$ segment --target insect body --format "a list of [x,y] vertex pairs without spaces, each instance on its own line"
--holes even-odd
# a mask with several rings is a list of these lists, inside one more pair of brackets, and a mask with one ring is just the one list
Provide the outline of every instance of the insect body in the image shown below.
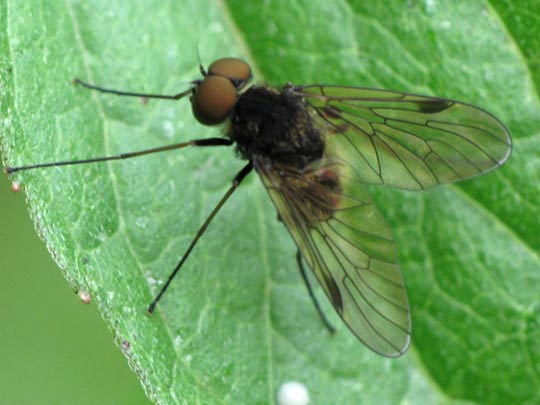
[[8,173],[37,168],[123,159],[190,146],[205,147],[234,145],[238,156],[248,162],[236,176],[232,185],[201,227],[178,264],[148,309],[151,313],[213,218],[245,177],[254,169],[259,175],[283,222],[297,245],[297,261],[306,285],[325,324],[331,329],[315,299],[304,270],[303,261],[311,269],[338,314],[353,333],[372,350],[385,356],[396,357],[404,353],[410,344],[411,325],[408,300],[398,264],[397,249],[391,232],[370,197],[364,184],[377,184],[412,190],[420,190],[482,174],[503,164],[511,152],[511,138],[505,126],[488,112],[474,106],[450,100],[389,91],[354,87],[317,85],[295,86],[289,83],[280,89],[255,84],[250,87],[251,71],[249,65],[240,59],[224,58],[213,62],[206,71],[201,67],[202,79],[193,81],[190,89],[173,96],[115,91],[75,80],[80,84],[94,90],[121,95],[178,100],[189,95],[195,118],[204,125],[226,124],[225,137],[203,139],[113,156],[7,168]]

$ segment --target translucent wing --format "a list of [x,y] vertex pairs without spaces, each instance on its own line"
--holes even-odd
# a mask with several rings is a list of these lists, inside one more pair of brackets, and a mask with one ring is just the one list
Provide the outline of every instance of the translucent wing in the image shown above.
[[418,190],[475,176],[493,169],[505,162],[511,151],[511,137],[503,124],[488,112],[468,104],[440,98],[421,96],[389,91],[352,87],[311,85],[292,88],[294,92],[304,97],[307,103],[315,109],[327,136],[327,145],[335,150],[337,155],[352,167],[358,179],[368,184],[384,184],[403,189]]
[[355,335],[372,350],[386,356],[396,357],[404,353],[409,345],[411,327],[408,302],[402,277],[397,262],[397,250],[391,233],[382,216],[374,205],[364,185],[356,180],[349,166],[335,158],[324,158],[301,170],[286,165],[260,159],[254,161],[254,165],[273,201],[282,220],[292,236],[304,259],[312,270],[339,315]]

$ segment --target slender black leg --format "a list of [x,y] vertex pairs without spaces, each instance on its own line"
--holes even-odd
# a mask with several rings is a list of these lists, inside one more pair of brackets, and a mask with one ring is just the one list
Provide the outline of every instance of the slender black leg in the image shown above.
[[[121,96],[148,98],[162,99],[177,100],[189,95],[193,94],[193,87],[180,93],[172,95],[167,95],[148,93],[133,92],[110,89],[95,85],[87,83],[77,78],[73,79],[73,84],[78,84],[86,88],[100,92],[105,93],[113,94]],[[198,82],[194,81],[196,82],[192,82],[192,86]]]
[[335,329],[328,320],[324,314],[314,294],[306,274],[304,266],[303,266],[301,254],[299,250],[297,250],[296,259],[303,279],[308,290],[308,292],[322,321],[323,323],[330,333],[335,334]]
[[148,311],[149,315],[153,313],[156,305],[163,295],[178,272],[188,257],[198,241],[205,231],[210,223],[228,199],[238,187],[243,179],[250,173],[253,168],[252,162],[249,162],[245,167],[241,169],[235,177],[230,187],[225,194],[212,211],[200,228],[179,262],[162,287],[158,294],[149,306]]
[[170,145],[133,152],[120,154],[117,155],[78,160],[63,161],[37,164],[24,166],[12,167],[8,167],[4,169],[6,174],[10,174],[19,171],[41,168],[62,166],[83,164],[126,159],[145,155],[155,153],[179,149],[190,146],[202,147],[213,146],[229,146],[233,144],[232,140],[225,138],[207,138]]

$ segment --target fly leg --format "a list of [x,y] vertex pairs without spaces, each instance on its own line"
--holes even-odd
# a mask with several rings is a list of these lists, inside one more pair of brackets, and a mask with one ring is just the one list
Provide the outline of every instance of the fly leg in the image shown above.
[[335,329],[328,320],[322,310],[315,296],[311,286],[308,279],[305,269],[302,262],[302,257],[300,251],[298,250],[296,255],[296,259],[303,279],[307,288],[309,294],[322,321],[325,326],[331,334],[335,334],[336,330]]

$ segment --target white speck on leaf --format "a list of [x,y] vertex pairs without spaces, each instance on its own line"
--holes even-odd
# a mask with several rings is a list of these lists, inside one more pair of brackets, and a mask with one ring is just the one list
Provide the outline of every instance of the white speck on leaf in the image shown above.
[[309,394],[307,389],[305,385],[299,382],[293,381],[288,381],[281,385],[278,391],[277,397],[277,401],[279,405],[305,405],[309,404]]

